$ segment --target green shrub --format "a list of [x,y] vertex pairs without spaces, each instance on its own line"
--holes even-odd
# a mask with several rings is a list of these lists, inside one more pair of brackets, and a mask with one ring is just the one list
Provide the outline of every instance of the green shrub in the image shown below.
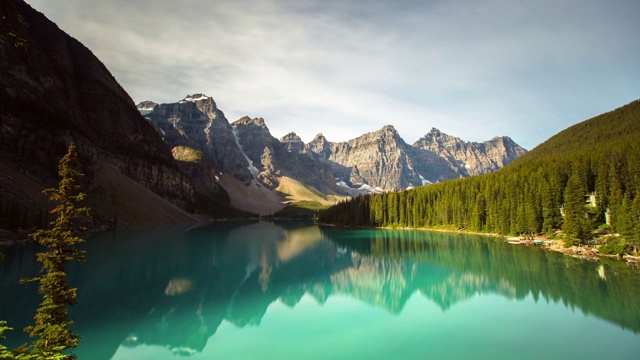
[[621,255],[627,253],[629,248],[629,244],[628,240],[621,237],[609,237],[604,245],[600,246],[599,252],[605,254],[616,254]]
[[578,245],[582,243],[582,240],[578,239],[579,238],[572,237],[568,235],[565,235],[563,238],[563,245],[565,248],[569,248],[573,246]]

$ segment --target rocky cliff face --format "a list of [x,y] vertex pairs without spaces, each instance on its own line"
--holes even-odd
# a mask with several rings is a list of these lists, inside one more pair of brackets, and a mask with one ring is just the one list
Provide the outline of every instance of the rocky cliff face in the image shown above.
[[466,176],[482,174],[492,172],[503,167],[520,156],[527,152],[526,150],[518,145],[508,137],[496,137],[488,141],[481,143],[464,141],[459,138],[445,134],[433,127],[430,132],[413,144],[413,146],[422,149],[431,151],[446,160],[457,168],[460,173]]
[[339,183],[358,188],[364,187],[384,190],[403,189],[458,177],[457,169],[447,162],[428,151],[416,148],[406,144],[393,126],[388,125],[377,131],[368,133],[347,142],[335,143],[329,142],[321,133],[305,146],[305,152],[311,156],[325,161],[331,165]]
[[[191,208],[193,189],[192,183],[178,168],[168,148],[150,124],[141,117],[133,102],[101,62],[83,45],[66,34],[50,21],[21,0],[3,3],[0,33],[16,35],[0,37],[0,78],[2,82],[0,89],[0,148],[3,165],[29,179],[33,187],[48,187],[57,183],[57,164],[71,142],[77,145],[81,169],[85,175],[85,184],[91,195],[102,194],[110,202],[127,200],[107,195],[98,185],[116,180],[116,176],[108,180],[100,178],[106,168],[108,176],[118,173],[126,178],[183,209]],[[10,184],[16,190],[3,195],[3,201],[16,203],[33,218],[42,208],[41,197],[23,184],[5,177],[2,182]],[[102,200],[93,202],[94,209],[101,216],[112,218],[115,204],[106,204]],[[138,205],[129,204],[140,222],[153,222]],[[28,199],[14,196],[14,194],[28,193]],[[128,222],[121,217],[120,222]]]
[[300,154],[305,152],[305,145],[301,138],[294,132],[292,132],[280,138],[280,141],[285,147],[288,152],[296,153]]
[[[202,152],[204,159],[197,164],[190,163],[188,173],[194,175],[194,181],[201,187],[206,187],[207,183],[213,184],[220,183],[228,191],[234,205],[244,210],[267,214],[282,207],[285,200],[280,194],[283,177],[292,179],[303,186],[310,186],[321,194],[332,194],[335,187],[334,177],[330,166],[302,154],[297,150],[278,140],[271,135],[263,119],[244,117],[230,124],[222,112],[217,107],[212,98],[202,94],[189,95],[176,103],[163,104],[147,101],[138,104],[138,109],[158,131],[171,148],[184,147]],[[211,170],[219,172],[212,183]],[[303,148],[305,144],[297,144],[298,148]],[[206,170],[201,168],[206,166],[212,169]]]
[[377,131],[365,134],[347,142],[334,143],[327,140],[323,135],[319,134],[301,150],[298,140],[289,136],[286,140],[289,148],[326,162],[331,165],[340,185],[367,191],[399,190],[455,178],[487,173],[497,170],[527,151],[507,137],[498,137],[482,143],[467,142],[434,129],[418,141],[412,145],[407,145],[394,128],[388,125]]
[[149,101],[142,102],[137,105],[138,109],[150,122],[156,126],[161,133],[164,140],[171,148],[178,146],[186,146],[203,152],[213,167],[221,172],[232,174],[235,178],[248,185],[252,182],[253,176],[249,169],[249,165],[236,140],[234,130],[213,99],[202,94],[189,95],[176,103],[159,104]]
[[297,180],[304,184],[311,186],[320,192],[326,194],[333,193],[336,187],[333,173],[331,167],[324,163],[304,155],[299,151],[304,146],[299,137],[293,133],[286,136],[283,143],[271,135],[262,118],[252,119],[245,117],[233,123],[237,131],[239,140],[246,154],[259,169],[259,179],[269,186],[275,188],[279,186],[279,177],[286,176]]

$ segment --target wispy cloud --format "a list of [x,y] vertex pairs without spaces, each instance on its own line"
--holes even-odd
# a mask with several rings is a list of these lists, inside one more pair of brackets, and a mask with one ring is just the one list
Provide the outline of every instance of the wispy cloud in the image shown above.
[[27,1],[89,47],[105,63],[136,102],[147,99],[170,103],[189,93],[200,92],[213,96],[231,121],[245,115],[264,118],[275,137],[296,130],[307,142],[320,131],[333,141],[345,140],[391,123],[410,143],[434,127],[467,140],[482,141],[497,135],[509,135],[529,149],[569,125],[640,97],[640,76],[636,66],[640,61],[639,22],[640,4],[636,1],[547,1],[525,2],[501,1],[345,1],[339,0],[277,1],[223,1],[189,0],[180,1],[70,0],[63,2]]

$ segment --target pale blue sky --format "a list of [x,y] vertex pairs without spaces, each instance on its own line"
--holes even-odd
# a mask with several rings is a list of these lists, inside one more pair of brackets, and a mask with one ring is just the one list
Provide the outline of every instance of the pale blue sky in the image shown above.
[[262,0],[144,0],[26,0],[71,35],[85,44],[101,59],[135,101],[175,102],[188,94],[201,92],[213,97],[231,122],[245,115],[264,118],[273,135],[279,137],[293,130],[307,142],[321,131],[331,141],[344,141],[392,123],[407,142],[412,143],[434,127],[465,140],[480,141],[507,134],[528,150],[568,126],[640,98],[640,0],[433,1]]

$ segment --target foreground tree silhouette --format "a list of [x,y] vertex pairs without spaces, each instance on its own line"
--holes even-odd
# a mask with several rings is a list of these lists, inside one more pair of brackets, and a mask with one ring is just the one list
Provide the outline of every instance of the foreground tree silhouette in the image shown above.
[[75,323],[68,319],[69,315],[68,305],[76,304],[76,288],[72,288],[66,278],[66,266],[68,262],[84,260],[84,252],[75,246],[84,241],[79,235],[87,229],[77,223],[79,219],[89,215],[89,208],[77,206],[85,197],[76,181],[82,174],[75,169],[77,155],[75,146],[71,145],[59,164],[59,174],[61,178],[58,188],[52,188],[44,191],[57,206],[50,212],[57,217],[50,224],[50,229],[38,230],[30,235],[47,250],[37,254],[37,258],[43,265],[40,276],[22,280],[23,283],[38,283],[43,299],[34,317],[35,325],[26,327],[25,332],[37,339],[30,343],[28,348],[17,349],[19,358],[58,359],[76,359],[75,355],[69,354],[68,350],[77,347],[80,336],[71,332],[69,328]]
[[[13,359],[15,358],[12,352],[7,349],[4,345],[0,344],[0,359]],[[12,330],[12,328],[7,326],[6,325],[6,321],[2,320],[0,320],[0,340],[4,340],[5,339],[4,332]]]

